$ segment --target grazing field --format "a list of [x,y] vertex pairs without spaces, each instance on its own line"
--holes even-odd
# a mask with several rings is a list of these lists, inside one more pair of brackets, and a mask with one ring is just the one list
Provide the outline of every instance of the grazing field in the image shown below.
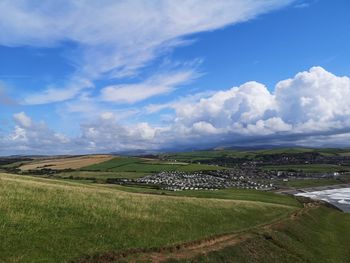
[[69,157],[55,158],[37,161],[31,162],[20,166],[21,171],[34,170],[39,170],[44,168],[48,168],[56,170],[71,169],[78,169],[85,166],[96,164],[109,160],[114,157],[110,155],[85,155],[87,156]]
[[279,186],[280,186],[296,188],[315,187],[320,186],[335,185],[339,184],[350,183],[350,175],[346,175],[340,177],[336,179],[334,178],[314,179],[300,179],[290,180],[287,182],[283,182],[282,180],[274,183]]
[[133,179],[142,177],[148,174],[149,173],[139,172],[118,172],[98,171],[84,171],[76,170],[78,171],[64,172],[60,173],[56,176],[58,177],[66,179],[88,179],[97,180],[103,182],[107,179],[116,178],[126,178]]
[[328,164],[300,164],[298,165],[274,165],[264,166],[263,169],[268,170],[289,171],[302,171],[306,173],[326,173],[335,172],[350,171],[350,167]]
[[187,152],[164,155],[167,158],[174,160],[188,162],[199,162],[203,160],[207,160],[222,157],[243,158],[241,157],[248,158],[252,158],[256,155],[255,154],[254,152],[245,151],[231,150],[210,150],[206,151],[199,151]]
[[290,221],[270,229],[260,230],[251,237],[240,243],[225,248],[192,258],[184,260],[169,260],[168,263],[183,262],[209,262],[213,263],[220,262],[267,262],[283,262],[287,263],[304,262],[349,262],[350,256],[350,214],[346,214],[326,207],[318,207],[320,208],[310,210],[295,220]]
[[80,170],[95,171],[99,171],[122,172],[135,172],[152,173],[164,171],[179,171],[190,172],[204,170],[217,170],[221,168],[213,165],[195,164],[183,163],[184,162],[176,163],[178,162],[169,163],[169,161],[162,161],[154,159],[147,159],[132,157],[117,157],[102,163],[92,165],[84,167]]
[[[268,202],[206,198],[177,197],[129,193],[105,186],[80,184],[76,182],[69,182],[24,176],[4,174],[0,174],[0,257],[3,262],[62,262],[80,258],[85,255],[91,255],[140,247],[156,247],[199,239],[212,235],[245,230],[286,216],[297,209],[293,200],[290,205],[273,203],[274,198],[270,197]],[[258,200],[259,191],[255,195]]]

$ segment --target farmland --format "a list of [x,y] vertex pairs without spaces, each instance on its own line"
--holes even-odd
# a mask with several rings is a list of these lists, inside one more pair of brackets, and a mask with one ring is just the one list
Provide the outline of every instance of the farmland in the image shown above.
[[275,165],[263,166],[263,169],[268,170],[289,171],[301,171],[307,173],[318,173],[337,172],[350,171],[350,167],[346,166],[342,166],[329,164],[300,164],[298,165]]
[[31,170],[39,170],[44,168],[48,168],[57,170],[68,169],[78,169],[85,166],[96,164],[109,160],[114,157],[110,155],[86,155],[88,156],[66,157],[56,158],[52,158],[41,160],[31,162],[20,165],[20,169],[24,171]]
[[[6,172],[39,176],[60,179],[81,180],[98,183],[137,184],[157,184],[158,188],[178,190],[209,188],[228,188],[232,187],[248,189],[252,188],[270,190],[281,187],[315,186],[319,185],[336,184],[347,182],[347,174],[350,170],[349,149],[323,149],[301,148],[276,148],[278,149],[254,150],[214,150],[164,154],[144,156],[124,156],[102,155],[43,157],[3,158],[0,164],[0,169]],[[182,181],[183,176],[193,179],[185,185]],[[148,176],[146,180],[139,179]],[[334,177],[335,172],[340,176]]]
[[350,183],[350,175],[347,175],[340,178],[336,178],[312,179],[291,180],[285,182],[281,180],[275,183],[277,184],[277,185],[290,188],[300,188],[313,187],[331,185],[337,185],[341,184]]
[[174,244],[203,238],[212,235],[245,230],[286,216],[299,207],[295,204],[282,204],[274,203],[273,199],[278,200],[279,196],[270,196],[268,202],[245,200],[244,195],[236,200],[211,198],[176,197],[130,193],[109,187],[82,184],[78,183],[5,174],[0,174],[0,210],[2,215],[0,219],[0,258],[6,262],[60,262],[79,258],[83,256],[140,247],[156,247]]
[[178,171],[191,172],[201,170],[216,170],[221,168],[212,165],[196,164],[191,164],[182,162],[178,163],[176,162],[162,161],[155,159],[150,159],[131,157],[117,157],[102,163],[92,165],[84,167],[80,170],[95,171],[101,171],[124,172],[135,172],[152,173],[164,171]]

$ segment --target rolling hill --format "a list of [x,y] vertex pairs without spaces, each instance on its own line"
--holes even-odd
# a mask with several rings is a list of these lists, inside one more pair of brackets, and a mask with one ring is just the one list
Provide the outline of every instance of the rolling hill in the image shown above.
[[[205,238],[210,236],[242,231],[286,217],[298,208],[297,203],[284,204],[274,203],[271,197],[265,202],[244,200],[244,196],[239,200],[209,198],[181,197],[131,193],[100,185],[90,185],[24,176],[5,174],[0,174],[0,241],[0,258],[5,262],[58,262],[76,260],[86,256],[118,251],[134,248],[146,248],[167,246]],[[277,201],[279,196],[274,197]]]

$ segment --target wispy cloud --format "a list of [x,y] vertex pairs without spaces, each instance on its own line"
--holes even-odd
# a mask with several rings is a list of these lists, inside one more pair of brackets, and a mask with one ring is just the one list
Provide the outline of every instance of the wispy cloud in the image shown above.
[[[8,46],[22,46],[51,47],[67,41],[75,43],[77,47],[74,62],[77,68],[72,78],[65,86],[59,87],[52,85],[41,92],[27,97],[24,101],[28,104],[41,104],[67,100],[76,96],[84,89],[91,86],[92,81],[102,78],[121,78],[137,74],[140,69],[162,54],[183,43],[185,37],[198,32],[208,31],[248,20],[267,12],[285,6],[294,1],[290,0],[268,0],[264,1],[256,0],[221,0],[217,1],[205,0],[192,0],[181,2],[169,0],[145,1],[140,0],[126,1],[114,1],[110,0],[100,1],[41,1],[35,4],[31,1],[7,0],[0,2],[0,44]],[[141,88],[136,85],[128,88]]]
[[307,8],[316,3],[319,0],[304,0],[297,2],[294,6],[294,8],[301,8],[299,9]]
[[30,105],[35,105],[51,103],[55,102],[64,101],[72,98],[76,96],[84,89],[90,88],[94,87],[93,83],[89,80],[76,77],[70,80],[64,87],[59,87],[52,85],[45,90],[41,92],[32,94],[27,96],[22,102],[23,104]]
[[110,86],[106,87],[101,90],[101,99],[105,101],[117,103],[133,103],[144,100],[151,97],[162,94],[168,93],[174,90],[178,86],[187,84],[195,78],[199,76],[199,74],[193,71],[181,71],[183,72],[169,73],[162,75],[157,75],[152,77],[141,83],[131,84],[127,84]]

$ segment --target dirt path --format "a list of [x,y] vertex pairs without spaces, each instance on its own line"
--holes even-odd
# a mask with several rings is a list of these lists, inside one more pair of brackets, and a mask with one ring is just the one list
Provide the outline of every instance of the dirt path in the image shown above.
[[280,219],[270,223],[258,226],[242,232],[215,236],[200,240],[167,247],[146,249],[131,249],[123,252],[113,253],[115,252],[108,253],[90,258],[81,259],[75,262],[81,263],[90,262],[95,262],[102,263],[123,261],[124,262],[164,262],[170,259],[188,259],[213,251],[217,251],[229,246],[233,246],[253,237],[257,231],[283,227],[283,225],[299,218],[304,214],[308,213],[310,209],[314,209],[320,206],[321,203],[313,202],[311,203],[304,203],[304,207],[293,212],[286,218]]

